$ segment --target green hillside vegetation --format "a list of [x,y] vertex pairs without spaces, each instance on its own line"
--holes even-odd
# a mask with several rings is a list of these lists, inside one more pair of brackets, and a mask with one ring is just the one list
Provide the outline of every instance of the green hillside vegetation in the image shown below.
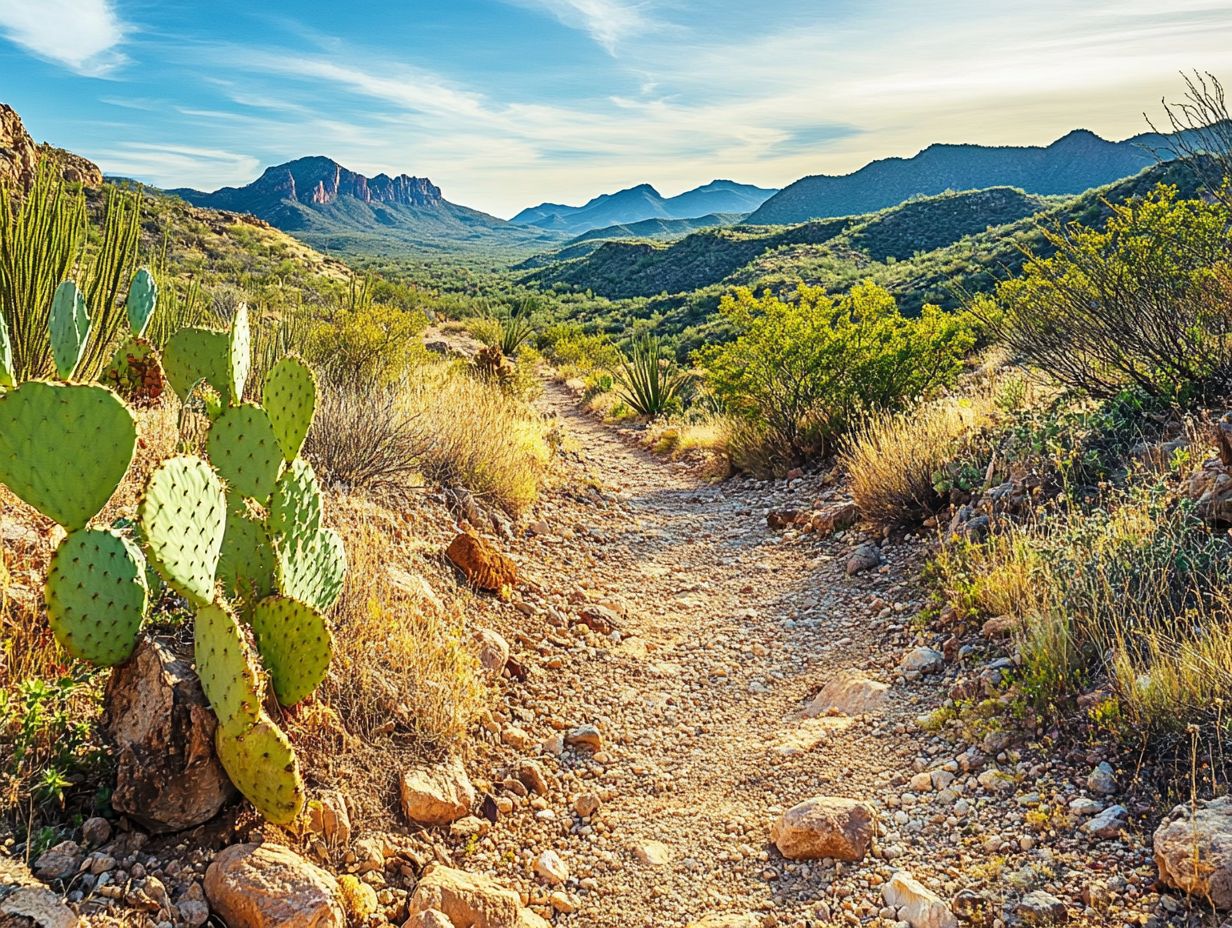
[[632,223],[614,225],[588,231],[565,243],[566,247],[587,241],[632,238],[667,240],[684,236],[691,232],[711,227],[733,225],[741,221],[748,214],[734,213],[715,213],[695,218],[670,219],[654,218]]

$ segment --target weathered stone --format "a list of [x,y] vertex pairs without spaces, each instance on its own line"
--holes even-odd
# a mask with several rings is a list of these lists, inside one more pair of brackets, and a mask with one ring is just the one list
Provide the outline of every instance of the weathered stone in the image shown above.
[[402,928],[456,928],[448,916],[438,910],[430,909],[412,915],[407,921],[403,923]]
[[599,634],[606,635],[621,628],[623,623],[619,615],[609,607],[597,604],[588,604],[579,611],[578,621]]
[[36,876],[46,882],[55,882],[69,879],[76,874],[83,857],[82,849],[72,840],[61,842],[45,851],[34,861],[33,871]]
[[1064,902],[1051,894],[1041,890],[1035,890],[1025,894],[1015,908],[1015,912],[1026,925],[1048,925],[1057,924],[1068,920],[1068,910]]
[[535,872],[552,886],[557,886],[567,882],[569,875],[569,867],[554,850],[549,849],[542,852],[536,860],[535,865]]
[[639,843],[634,848],[634,854],[638,861],[648,866],[662,867],[670,864],[673,858],[671,850],[667,845],[662,842],[653,840]]
[[549,928],[549,922],[522,906],[518,894],[488,878],[435,864],[425,872],[416,886],[408,907],[412,920],[421,913],[434,910],[444,914],[453,926],[465,926],[469,928]]
[[1110,839],[1119,837],[1128,825],[1128,810],[1122,805],[1113,805],[1101,811],[1083,825],[1083,829],[1088,833],[1101,838]]
[[592,725],[582,725],[568,731],[565,736],[565,744],[577,748],[583,747],[593,751],[599,751],[602,747],[602,738],[598,728]]
[[1199,802],[1194,809],[1188,804],[1177,805],[1154,832],[1153,847],[1161,882],[1200,898],[1208,898],[1219,910],[1232,910],[1232,797],[1225,797]]
[[799,804],[786,811],[772,829],[770,837],[784,856],[793,859],[813,859],[828,858],[847,861],[858,861],[867,854],[872,838],[874,816],[871,807],[859,801],[836,797],[815,797]]
[[853,550],[846,563],[845,572],[850,576],[878,567],[882,562],[881,550],[873,543],[862,543]]
[[514,563],[487,540],[469,532],[462,532],[454,538],[446,551],[446,556],[472,585],[483,590],[498,592],[514,587],[517,583],[517,569]]
[[424,825],[447,825],[469,814],[475,802],[476,794],[460,758],[455,755],[443,763],[419,766],[403,773],[400,782],[402,809],[409,821]]
[[882,896],[887,905],[896,909],[898,918],[908,923],[913,928],[957,928],[957,919],[949,906],[936,894],[917,881],[907,871],[897,871],[882,887]]
[[690,922],[687,928],[759,928],[762,924],[762,919],[756,915],[746,914],[710,914],[697,921]]
[[812,515],[810,522],[810,527],[813,532],[824,535],[828,535],[846,529],[853,525],[859,520],[860,514],[858,507],[853,502],[846,502],[832,507]]
[[344,928],[346,921],[340,901],[338,884],[331,875],[301,858],[286,847],[268,844],[236,844],[219,853],[207,870],[204,884],[205,894],[214,912],[231,928]]
[[474,634],[473,639],[475,643],[480,663],[489,676],[493,678],[499,677],[503,672],[509,660],[511,649],[507,640],[500,634],[490,629],[478,629]]
[[802,714],[806,718],[814,718],[836,711],[849,716],[858,716],[875,712],[884,705],[888,697],[889,685],[873,680],[854,672],[841,672],[829,681],[805,708]]
[[0,923],[10,922],[10,919],[25,919],[38,928],[76,928],[80,923],[78,916],[63,901],[57,894],[43,887],[27,886],[18,889],[0,900]]
[[327,847],[334,848],[344,847],[351,842],[352,827],[345,797],[341,792],[334,790],[326,790],[309,800],[306,809],[306,828],[325,842]]
[[902,671],[906,673],[923,675],[940,671],[944,665],[944,655],[940,652],[928,647],[917,647],[905,655],[900,664]]
[[1002,638],[1010,636],[1020,627],[1021,623],[1017,617],[1008,614],[991,618],[984,622],[981,631],[983,637],[991,639]]
[[176,654],[170,639],[142,638],[130,659],[112,672],[104,698],[104,725],[116,745],[117,781],[111,800],[113,807],[154,832],[172,832],[199,825],[212,818],[235,792],[213,749],[216,721],[188,657]]

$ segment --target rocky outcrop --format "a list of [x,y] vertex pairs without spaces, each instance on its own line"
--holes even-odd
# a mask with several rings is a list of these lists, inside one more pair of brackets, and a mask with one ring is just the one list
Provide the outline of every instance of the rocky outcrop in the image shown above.
[[0,102],[0,183],[16,189],[28,189],[35,177],[40,163],[46,160],[58,165],[61,174],[66,180],[92,187],[100,186],[103,180],[102,173],[98,166],[78,155],[46,144],[37,145],[26,129],[20,117],[12,107]]
[[206,872],[204,888],[210,907],[230,928],[342,928],[346,925],[338,884],[331,875],[301,858],[284,846],[273,844],[240,844],[224,849],[215,859]]
[[1213,800],[1197,803],[1196,808],[1186,804],[1177,805],[1154,832],[1153,847],[1161,882],[1195,896],[1208,899],[1219,910],[1232,910],[1232,797],[1221,797]]

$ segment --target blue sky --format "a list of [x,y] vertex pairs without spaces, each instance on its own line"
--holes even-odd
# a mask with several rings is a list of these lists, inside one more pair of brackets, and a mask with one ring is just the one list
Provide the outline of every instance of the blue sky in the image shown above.
[[404,172],[432,178],[451,200],[505,216],[539,201],[581,202],[598,193],[648,181],[670,195],[719,177],[778,187],[806,174],[848,172],[877,157],[912,154],[932,141],[1043,144],[1078,126],[1118,139],[1144,130],[1143,111],[1157,112],[1160,96],[1178,94],[1180,69],[1208,69],[1232,82],[1232,3],[1209,0],[1014,0],[474,0],[239,2],[227,0],[0,0],[0,99],[20,111],[33,135],[92,157],[106,170],[166,186],[212,187],[248,182],[266,165],[306,154],[326,154],[363,173]]

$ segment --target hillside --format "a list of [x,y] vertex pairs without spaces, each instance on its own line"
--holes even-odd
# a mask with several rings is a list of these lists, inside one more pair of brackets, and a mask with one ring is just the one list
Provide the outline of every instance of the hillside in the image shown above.
[[588,241],[629,238],[643,238],[664,240],[681,237],[695,231],[711,227],[733,225],[745,218],[744,213],[715,213],[698,217],[678,219],[668,219],[654,218],[631,223],[619,224],[590,230],[566,242],[565,247]]
[[910,158],[890,158],[874,161],[853,173],[841,176],[822,175],[806,177],[779,191],[746,220],[751,224],[779,224],[800,222],[815,218],[867,213],[893,206],[915,196],[939,194],[947,190],[967,190],[1001,186],[1016,187],[1033,194],[1076,194],[1135,174],[1158,160],[1152,150],[1164,141],[1157,135],[1142,135],[1120,142],[1108,141],[1086,130],[1075,130],[1047,146],[995,147],[967,144],[934,144]]
[[613,193],[597,196],[578,208],[549,202],[523,210],[510,221],[512,225],[540,228],[574,236],[605,227],[630,224],[652,219],[694,219],[717,213],[750,213],[763,204],[776,191],[724,180],[717,180],[674,197],[665,198],[651,185],[643,184]]

